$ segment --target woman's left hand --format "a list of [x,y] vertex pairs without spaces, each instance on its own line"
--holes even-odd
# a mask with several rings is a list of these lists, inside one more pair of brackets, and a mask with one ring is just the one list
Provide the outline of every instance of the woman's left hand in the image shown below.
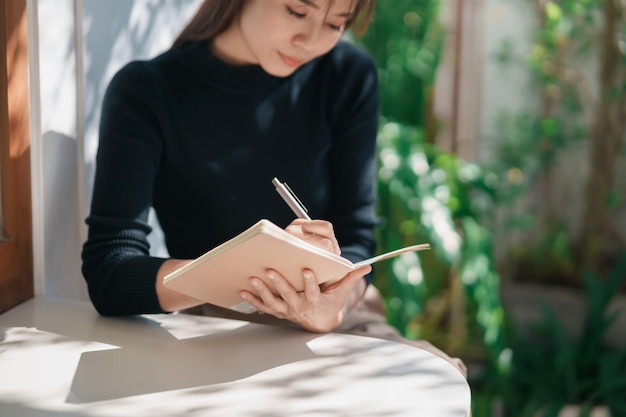
[[321,289],[312,271],[308,270],[303,271],[304,284],[304,292],[297,292],[284,277],[274,270],[267,270],[266,277],[272,286],[273,290],[262,280],[257,277],[253,277],[249,280],[258,292],[258,296],[246,291],[242,291],[241,295],[244,300],[252,305],[260,312],[274,315],[276,317],[289,320],[313,332],[328,332],[338,327],[342,322],[347,310],[347,300],[355,286],[372,270],[371,266],[364,266],[349,273],[339,281],[325,289]]

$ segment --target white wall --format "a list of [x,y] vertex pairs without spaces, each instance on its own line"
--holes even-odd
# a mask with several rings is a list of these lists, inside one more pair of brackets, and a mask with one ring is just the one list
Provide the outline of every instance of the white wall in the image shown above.
[[[36,293],[48,296],[87,299],[86,287],[80,271],[80,253],[86,234],[84,222],[90,202],[98,139],[97,134],[101,101],[106,87],[113,74],[124,64],[133,59],[148,58],[168,48],[174,38],[195,10],[200,0],[29,0],[31,60],[31,92],[33,108],[32,138],[33,148],[33,189]],[[164,249],[156,244],[152,253],[162,254]]]
[[39,129],[32,136],[33,146],[39,154],[33,160],[39,170],[32,180],[41,184],[33,189],[40,194],[33,197],[34,213],[39,215],[41,229],[35,231],[35,272],[37,280],[37,292],[52,296],[68,296],[74,298],[85,298],[86,291],[80,275],[79,250],[80,244],[78,179],[79,175],[77,105],[77,86],[74,5],[72,0],[50,0],[46,1],[31,1],[29,5],[37,21],[30,20],[29,25],[34,26],[38,22],[37,42],[30,42],[31,50],[35,49],[35,55],[31,54],[31,68],[36,66],[39,85],[33,84],[39,90],[38,105],[32,109]]
[[533,20],[532,12],[533,7],[525,2],[519,2],[507,0],[485,0],[485,13],[483,31],[483,52],[482,59],[484,63],[482,78],[482,111],[481,130],[483,142],[483,148],[481,157],[483,160],[489,157],[489,149],[493,142],[498,139],[495,127],[496,116],[503,110],[514,112],[536,105],[536,98],[528,87],[530,81],[527,73],[526,66],[518,64],[502,65],[497,62],[496,57],[504,42],[510,42],[516,56],[524,56],[529,52],[531,45],[528,37]]
[[[465,0],[461,3],[457,1],[446,1],[442,3],[441,20],[446,32],[446,40],[441,64],[438,70],[435,94],[435,112],[440,123],[437,144],[442,149],[455,152],[461,158],[468,161],[483,161],[490,157],[489,147],[498,139],[495,127],[496,116],[503,110],[514,112],[534,104],[528,85],[528,76],[523,65],[517,63],[505,66],[498,63],[496,57],[505,42],[510,42],[517,56],[525,56],[530,46],[527,37],[532,20],[531,7],[526,3],[507,0]],[[456,132],[452,133],[454,113],[454,102],[458,99]],[[458,97],[454,98],[456,86]],[[456,134],[456,144],[452,139]],[[456,45],[458,39],[461,45]]]

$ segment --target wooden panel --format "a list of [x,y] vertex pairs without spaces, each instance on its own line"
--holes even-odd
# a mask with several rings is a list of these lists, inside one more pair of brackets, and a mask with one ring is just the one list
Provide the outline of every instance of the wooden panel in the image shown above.
[[3,235],[0,245],[0,313],[33,296],[32,222],[31,205],[30,167],[29,106],[28,76],[26,0],[0,0],[0,169]]

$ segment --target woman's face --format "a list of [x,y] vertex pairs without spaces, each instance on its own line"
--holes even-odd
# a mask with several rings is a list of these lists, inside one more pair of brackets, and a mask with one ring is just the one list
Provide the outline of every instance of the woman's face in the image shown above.
[[233,28],[239,31],[241,41],[239,47],[240,51],[232,51],[244,62],[258,64],[267,72],[275,76],[288,76],[303,64],[330,51],[341,38],[346,22],[351,18],[354,0],[246,0],[240,15]]

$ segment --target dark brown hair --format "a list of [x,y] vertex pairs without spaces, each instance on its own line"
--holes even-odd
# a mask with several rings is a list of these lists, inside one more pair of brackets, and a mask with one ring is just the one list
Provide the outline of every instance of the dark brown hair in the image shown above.
[[[194,16],[172,44],[174,48],[187,42],[194,41],[211,40],[228,28],[243,7],[245,0],[204,0]],[[363,34],[366,30],[371,20],[375,5],[375,0],[350,0],[356,3],[354,9],[354,16],[346,25],[346,29],[351,28],[354,33],[358,35]]]

